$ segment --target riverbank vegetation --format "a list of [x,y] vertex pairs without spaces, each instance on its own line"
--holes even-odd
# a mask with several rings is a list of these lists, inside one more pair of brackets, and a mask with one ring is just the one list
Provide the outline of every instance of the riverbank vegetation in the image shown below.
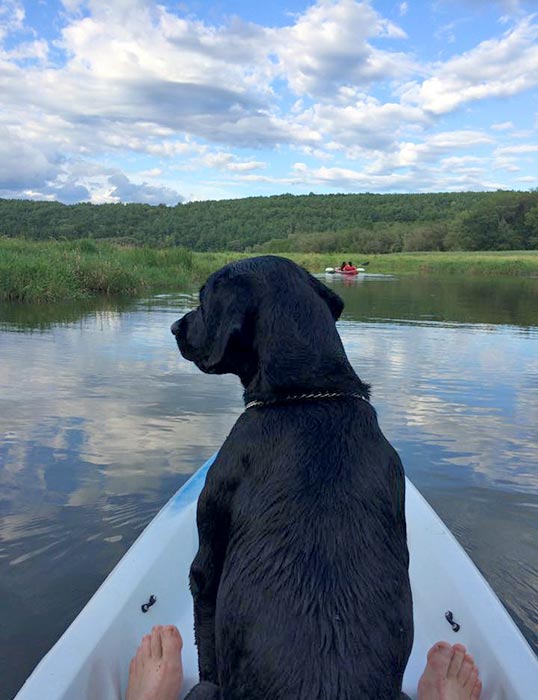
[[256,197],[232,200],[193,202],[172,207],[137,204],[89,204],[64,205],[60,203],[18,200],[0,200],[0,236],[40,240],[72,240],[86,238],[154,247],[180,247],[196,251],[337,253],[353,250],[366,254],[425,251],[490,250],[525,250],[538,248],[538,190],[527,192],[506,191],[414,194],[351,194]]
[[[196,253],[179,247],[165,248],[134,247],[90,240],[37,242],[18,239],[0,238],[0,300],[34,302],[66,301],[96,295],[125,295],[134,296],[157,291],[170,291],[184,289],[190,285],[200,283],[212,272],[228,262],[248,255],[236,252],[214,253]],[[338,265],[341,258],[359,263],[368,259],[368,272],[385,274],[398,273],[500,275],[538,275],[538,251],[509,252],[401,253],[367,256],[363,253],[320,254],[316,253],[283,253],[313,273],[323,272],[325,267]]]
[[184,288],[190,284],[204,279],[208,274],[233,258],[235,254],[213,253],[198,255],[179,247],[162,249],[128,247],[105,243],[97,243],[93,240],[36,242],[18,239],[0,238],[0,300],[11,301],[45,302],[84,298],[95,294],[136,296],[151,290]]

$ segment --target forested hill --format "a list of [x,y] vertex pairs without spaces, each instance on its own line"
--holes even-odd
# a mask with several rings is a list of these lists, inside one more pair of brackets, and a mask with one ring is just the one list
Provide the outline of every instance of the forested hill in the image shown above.
[[59,203],[0,199],[0,236],[40,239],[69,239],[86,238],[123,240],[130,243],[160,246],[178,245],[201,251],[229,250],[286,252],[291,251],[317,252],[359,251],[366,253],[425,250],[497,250],[538,248],[538,192],[495,191],[481,192],[414,194],[286,195],[217,201],[192,202],[171,207],[139,204],[65,205]]

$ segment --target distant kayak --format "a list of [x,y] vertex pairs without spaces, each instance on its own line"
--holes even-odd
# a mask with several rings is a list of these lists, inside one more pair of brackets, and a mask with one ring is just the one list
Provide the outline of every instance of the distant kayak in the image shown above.
[[358,268],[354,268],[350,270],[342,270],[339,268],[331,268],[329,267],[325,269],[325,273],[330,274],[337,274],[348,275],[353,276],[365,271],[363,267]]
[[364,262],[358,267],[353,266],[348,269],[344,269],[340,267],[329,267],[325,268],[325,273],[330,274],[341,274],[345,275],[354,276],[361,272],[365,272],[365,269],[369,262]]

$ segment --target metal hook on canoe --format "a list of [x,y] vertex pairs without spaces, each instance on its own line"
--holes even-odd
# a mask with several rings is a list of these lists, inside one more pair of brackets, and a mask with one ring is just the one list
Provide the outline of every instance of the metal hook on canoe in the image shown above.
[[151,595],[148,602],[143,604],[141,607],[142,612],[144,613],[148,612],[149,608],[153,605],[155,604],[157,599],[155,595]]
[[450,611],[445,612],[445,617],[451,626],[454,632],[458,632],[460,629],[460,625],[456,622],[455,621],[453,617],[453,613]]

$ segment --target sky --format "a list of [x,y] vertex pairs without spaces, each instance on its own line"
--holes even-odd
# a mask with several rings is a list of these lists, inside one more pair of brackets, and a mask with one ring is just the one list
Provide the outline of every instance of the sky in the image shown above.
[[330,0],[214,1],[156,2],[152,0],[0,0],[0,197],[79,202],[139,202],[172,205],[189,201],[291,193],[416,192],[508,189],[527,190],[538,187],[538,0]]

